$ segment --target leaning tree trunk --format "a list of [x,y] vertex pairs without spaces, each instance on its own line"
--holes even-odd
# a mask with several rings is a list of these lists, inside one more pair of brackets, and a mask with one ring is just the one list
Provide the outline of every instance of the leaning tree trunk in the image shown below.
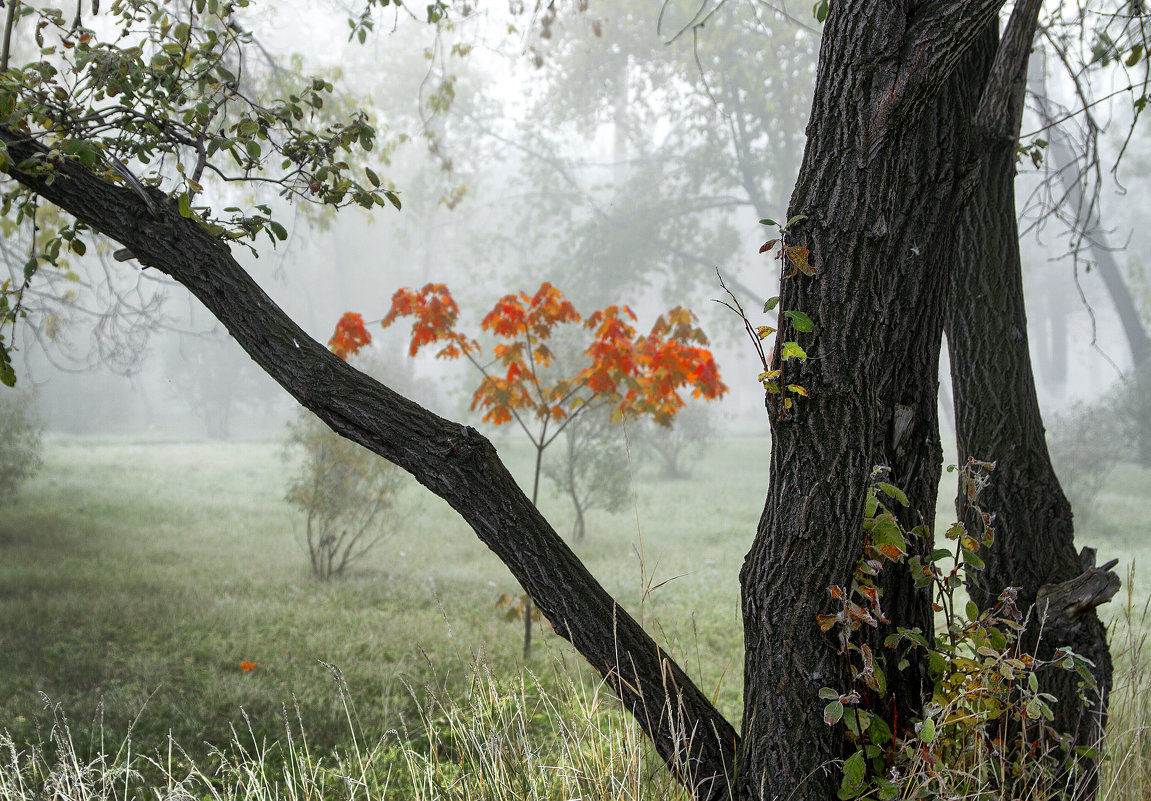
[[[1029,0],[1017,4],[974,122],[980,177],[970,201],[964,208],[955,263],[951,276],[946,323],[955,402],[959,460],[971,458],[997,463],[988,488],[980,495],[981,510],[995,514],[996,543],[985,554],[986,569],[969,575],[969,592],[980,608],[992,607],[1005,587],[1019,587],[1019,606],[1026,610],[1042,598],[1052,605],[1048,616],[1037,607],[1025,642],[1030,652],[1037,647],[1035,633],[1043,629],[1037,655],[1050,659],[1056,646],[1066,645],[1093,661],[1101,695],[1079,700],[1076,674],[1053,670],[1041,672],[1042,690],[1057,695],[1056,727],[1074,738],[1074,745],[1097,745],[1102,736],[1106,697],[1111,681],[1111,663],[1104,629],[1095,614],[1094,605],[1108,600],[1118,587],[1118,578],[1082,561],[1074,546],[1071,511],[1051,465],[1035,389],[1028,344],[1014,194],[1015,165],[1026,65],[1040,3]],[[1094,792],[1095,771],[1088,762],[1077,780],[1076,797],[1087,798]],[[964,522],[974,531],[982,530],[983,518],[974,510]],[[1059,602],[1070,592],[1077,603]]]
[[[809,392],[789,414],[772,411],[771,485],[759,528],[741,573],[745,638],[745,699],[739,773],[741,798],[829,799],[835,797],[843,740],[823,722],[817,691],[825,685],[846,689],[846,670],[830,638],[819,634],[815,615],[831,611],[827,587],[848,584],[862,552],[861,520],[865,493],[874,465],[886,463],[907,486],[916,523],[933,521],[940,460],[936,393],[946,256],[964,180],[965,144],[956,137],[963,109],[974,108],[978,54],[968,51],[996,16],[998,1],[978,2],[930,4],[913,20],[898,6],[877,2],[831,5],[824,32],[807,148],[788,216],[808,215],[794,226],[791,243],[809,248],[816,279],[797,274],[782,281],[780,309],[804,311],[816,323],[814,334],[797,333],[785,322],[779,340],[798,340],[808,353],[806,362],[785,361],[782,384],[798,383]],[[896,579],[885,591],[884,608],[894,620],[932,630],[925,600]],[[923,673],[903,679],[906,702],[917,708]]]
[[155,213],[131,190],[115,186],[72,161],[55,162],[49,181],[39,166],[47,161],[48,151],[22,133],[0,126],[0,140],[7,148],[10,176],[98,232],[124,244],[145,268],[155,268],[182,284],[200,300],[263,370],[334,430],[401,467],[454,508],[530,594],[557,634],[567,639],[605,679],[651,740],[670,772],[700,800],[726,799],[738,741],[736,732],[685,673],[595,579],[517,485],[488,440],[472,428],[441,418],[346,364],[297,326],[231,257],[227,247],[195,221],[181,217],[174,201],[151,189]]

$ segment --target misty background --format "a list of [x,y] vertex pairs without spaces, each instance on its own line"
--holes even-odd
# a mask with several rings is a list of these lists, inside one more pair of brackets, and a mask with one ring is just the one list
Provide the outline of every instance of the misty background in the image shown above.
[[[522,15],[520,30],[507,30],[505,16],[477,13],[437,36],[403,14],[383,15],[365,46],[349,45],[347,17],[323,4],[280,2],[252,13],[251,24],[266,60],[248,68],[273,82],[279,70],[324,74],[334,82],[348,108],[367,109],[386,142],[376,169],[403,199],[403,211],[329,213],[298,205],[281,213],[291,237],[275,249],[261,242],[258,257],[236,246],[235,253],[276,301],[314,337],[326,342],[342,312],[357,311],[370,323],[383,317],[397,287],[447,282],[461,306],[461,329],[475,332],[483,313],[503,294],[553,282],[585,313],[613,303],[627,303],[639,312],[641,326],[672,305],[683,304],[698,313],[732,394],[705,411],[723,426],[766,431],[758,361],[737,316],[711,300],[722,297],[717,267],[756,323],[771,321],[757,311],[778,286],[776,265],[758,247],[771,234],[758,219],[782,219],[802,154],[818,47],[815,26],[759,4],[739,4],[692,30],[692,10],[672,4],[658,20],[646,2]],[[193,298],[160,276],[111,261],[108,243],[31,287],[17,335],[19,373],[49,431],[222,438],[278,435],[293,412],[293,402],[259,370]],[[1123,95],[1091,109],[1101,129],[1097,163],[1054,164],[1052,147],[1020,156],[1019,196],[1031,353],[1047,428],[1067,427],[1076,412],[1120,395],[1133,365],[1130,351],[1090,245],[1111,251],[1144,322],[1151,318],[1146,215],[1150,151],[1146,126],[1131,126],[1131,102]],[[370,325],[375,359],[397,387],[438,412],[472,423],[468,365],[406,357],[406,331]],[[1055,110],[1073,106],[1072,87],[1048,59],[1031,86]],[[1086,239],[1058,171],[1083,173],[1094,212]],[[1040,105],[1033,99],[1023,126],[1024,144],[1046,136]],[[1096,96],[1107,96],[1122,79],[1104,67],[1091,73]],[[953,437],[945,361],[940,406],[945,443]],[[8,252],[9,270],[19,272],[20,254]],[[1080,118],[1060,122],[1075,138]],[[246,194],[244,199],[275,204],[278,198]]]

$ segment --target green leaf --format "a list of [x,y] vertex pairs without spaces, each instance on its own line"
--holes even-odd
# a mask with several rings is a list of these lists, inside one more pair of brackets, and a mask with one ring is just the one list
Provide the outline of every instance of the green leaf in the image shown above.
[[[874,780],[875,785],[879,792],[878,796],[881,801],[893,801],[899,797],[899,787],[894,783],[878,775]],[[827,0],[823,0],[823,5],[826,7]],[[826,16],[826,10],[824,10],[824,16]]]
[[1132,49],[1128,58],[1125,62],[1126,66],[1133,67],[1138,64],[1143,55],[1143,51],[1144,49],[1142,44],[1136,44]]
[[862,710],[856,709],[853,713],[844,717],[844,723],[850,732],[858,738],[868,729],[872,717],[870,713]]
[[863,789],[866,775],[866,763],[862,751],[857,751],[845,760],[843,768],[844,776],[837,794],[844,801],[857,797]]
[[796,358],[802,360],[807,359],[807,354],[799,344],[793,341],[788,341],[783,344],[781,353],[782,359],[787,359]]
[[787,221],[785,228],[790,228],[790,226],[797,222],[808,218],[806,215],[796,215]]
[[9,352],[2,338],[0,338],[0,382],[9,387],[13,387],[16,383],[16,375],[12,366]]
[[269,220],[268,225],[278,240],[285,241],[288,235],[284,226],[274,220]]
[[876,517],[874,526],[872,528],[872,537],[873,543],[876,547],[887,544],[895,544],[901,552],[907,553],[907,545],[901,528],[890,513],[885,513]]
[[935,726],[934,722],[930,717],[922,722],[920,737],[923,742],[928,743],[934,739],[935,735]]
[[892,741],[892,734],[889,726],[879,715],[872,715],[868,729],[869,737],[872,743],[879,745],[883,745]]
[[979,556],[972,552],[963,548],[962,553],[964,562],[967,567],[977,570],[981,570],[985,568],[985,563]]
[[379,187],[381,182],[378,176],[372,169],[365,167],[365,172],[370,182],[372,183],[373,187]]
[[250,158],[257,161],[260,157],[262,152],[260,144],[254,140],[248,140],[245,145],[246,150]]
[[895,500],[903,506],[908,506],[909,502],[905,493],[896,486],[886,482],[879,482],[877,485],[887,496]]
[[188,193],[184,192],[179,195],[178,203],[178,207],[180,215],[185,218],[191,218],[192,214],[190,203],[190,197]]
[[974,601],[969,600],[966,604],[965,611],[967,618],[971,621],[977,620],[979,616],[979,610]]
[[761,225],[772,226],[776,226],[779,224],[774,220],[767,218],[762,219],[758,221]]
[[773,296],[766,301],[764,305],[764,312],[769,312],[775,309],[779,302],[780,298],[777,296]]
[[810,332],[814,330],[814,325],[810,318],[802,312],[790,310],[782,313],[791,319],[796,330],[800,332]]
[[819,690],[819,697],[824,700],[837,699],[839,698],[839,692],[833,688],[828,687],[824,687]]
[[844,710],[843,705],[839,700],[833,700],[824,707],[823,714],[824,721],[827,725],[832,726],[839,722],[843,715]]

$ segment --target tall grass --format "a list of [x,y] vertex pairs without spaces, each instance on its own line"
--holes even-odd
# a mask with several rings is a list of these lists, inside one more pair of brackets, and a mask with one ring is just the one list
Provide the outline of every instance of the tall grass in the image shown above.
[[[408,687],[417,711],[415,718],[371,743],[365,739],[350,692],[338,667],[326,666],[333,677],[346,728],[345,746],[321,752],[314,751],[297,708],[283,708],[281,736],[269,743],[250,726],[232,732],[231,740],[196,759],[171,738],[160,752],[135,752],[130,734],[90,759],[80,757],[68,719],[55,707],[49,740],[39,745],[19,745],[6,731],[0,732],[0,801],[93,800],[315,801],[397,799],[416,801],[684,801],[688,795],[671,779],[635,724],[602,683],[557,659],[551,662],[552,677],[545,685],[528,669],[509,679],[500,679],[482,659],[475,662],[467,691],[457,698],[429,687]],[[1144,801],[1151,796],[1151,680],[1145,648],[1148,607],[1130,604],[1112,627],[1117,666],[1098,797],[1101,801]]]
[[1101,771],[1101,798],[1122,801],[1151,798],[1151,665],[1147,664],[1151,656],[1146,649],[1148,627],[1151,622],[1151,599],[1137,605],[1134,592],[1135,577],[1133,567],[1128,569],[1126,602],[1119,617],[1110,627],[1111,639],[1110,645],[1115,667],[1114,682],[1109,709],[1109,720],[1103,748],[1106,758]]
[[408,690],[417,701],[417,719],[373,743],[365,740],[342,674],[331,665],[347,726],[346,745],[323,753],[314,752],[297,709],[283,709],[283,734],[273,743],[262,739],[251,727],[233,732],[230,742],[210,749],[206,758],[194,759],[171,737],[160,753],[136,753],[130,734],[116,747],[86,760],[79,756],[68,719],[56,708],[49,741],[38,746],[20,745],[5,731],[0,733],[0,800],[9,801],[117,799],[209,799],[213,801],[326,801],[330,799],[410,799],[414,801],[546,800],[631,801],[687,798],[668,776],[636,724],[601,684],[553,663],[556,674],[546,687],[528,670],[510,680],[500,680],[482,660],[475,665],[468,692],[458,700],[428,688]]

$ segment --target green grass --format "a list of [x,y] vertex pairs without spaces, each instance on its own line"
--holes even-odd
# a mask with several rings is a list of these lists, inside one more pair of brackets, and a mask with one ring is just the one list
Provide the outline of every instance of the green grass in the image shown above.
[[[520,664],[519,629],[493,607],[499,593],[517,590],[506,569],[447,506],[414,484],[404,491],[398,531],[341,581],[323,585],[310,579],[299,537],[302,523],[282,500],[287,467],[275,442],[196,443],[52,438],[43,471],[0,516],[0,726],[18,738],[42,735],[51,725],[41,693],[68,713],[75,732],[101,720],[114,732],[133,722],[133,737],[142,747],[163,744],[169,732],[186,747],[228,741],[243,706],[257,734],[280,732],[283,703],[298,703],[314,741],[327,747],[341,743],[347,734],[338,693],[323,662],[340,667],[371,737],[398,726],[415,705],[404,683],[441,689],[466,685],[478,657],[498,673],[515,674]],[[738,715],[740,643],[737,572],[762,503],[762,476],[744,471],[766,447],[763,441],[734,444],[698,472],[699,485],[639,474],[639,536],[634,512],[592,515],[588,538],[577,547],[609,590],[653,625],[690,664],[700,667],[709,692],[726,676],[721,694],[728,714]],[[546,633],[530,664],[538,669],[571,651],[555,636]],[[543,504],[552,520],[565,521],[564,500],[545,496]],[[643,597],[643,564],[652,584],[679,576]],[[516,467],[527,468],[526,453],[504,445]],[[689,489],[708,501],[686,506],[679,498]],[[245,675],[238,666],[246,658],[259,666]]]
[[[667,785],[634,731],[565,642],[544,631],[528,664],[520,658],[520,628],[503,620],[493,601],[517,586],[506,570],[447,506],[413,483],[402,494],[397,532],[340,581],[319,585],[308,576],[299,520],[283,500],[288,470],[276,441],[189,442],[49,437],[43,470],[0,515],[0,732],[7,732],[9,750],[50,774],[63,730],[77,770],[128,744],[137,761],[115,763],[169,781],[202,775],[201,797],[267,768],[269,748],[289,769],[301,798],[308,781],[331,781],[369,760],[375,782],[391,782],[393,797],[434,797],[433,786],[417,791],[420,781],[455,781],[450,772],[475,752],[477,703],[502,709],[487,733],[551,743],[548,759],[566,759],[570,781],[524,797],[571,797],[595,765],[610,766],[618,787],[642,794],[646,776]],[[761,511],[766,484],[767,440],[762,438],[720,440],[699,462],[691,480],[667,480],[652,468],[635,472],[636,506],[618,514],[592,513],[586,540],[575,547],[594,573],[690,671],[732,721],[739,719],[742,658],[738,573]],[[1150,553],[1151,475],[1126,464],[1115,471],[1092,517],[1081,524],[1079,541],[1100,548],[1100,558],[1143,564]],[[1146,754],[1146,672],[1136,668],[1116,716],[1126,749]],[[547,760],[534,750],[501,761],[522,780]],[[525,484],[530,454],[512,442],[498,447]],[[540,505],[562,533],[569,515],[564,499],[545,494]],[[1145,629],[1136,616],[1121,629],[1136,641]],[[1137,584],[1130,603],[1136,613],[1146,599],[1146,584]],[[1127,601],[1123,592],[1103,617],[1119,615]],[[581,726],[586,744],[563,750]],[[245,658],[259,666],[247,674],[239,668]],[[597,751],[590,730],[606,732]],[[1129,762],[1146,773],[1145,756]],[[585,797],[640,797],[618,792]],[[1139,786],[1126,777],[1117,786]]]

